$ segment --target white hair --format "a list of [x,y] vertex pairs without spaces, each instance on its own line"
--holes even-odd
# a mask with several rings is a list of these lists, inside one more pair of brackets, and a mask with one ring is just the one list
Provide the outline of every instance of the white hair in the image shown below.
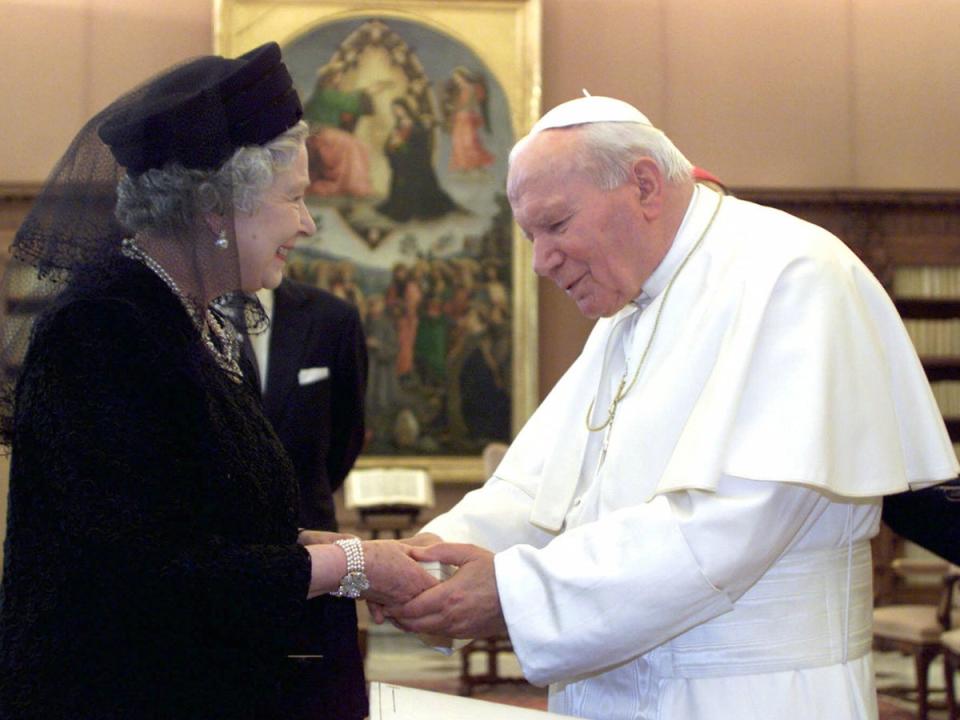
[[[641,157],[651,157],[662,172],[667,182],[679,183],[692,178],[693,165],[661,130],[647,124],[630,122],[595,122],[550,129],[543,132],[578,132],[581,141],[567,160],[572,168],[584,173],[601,189],[612,190],[624,184],[630,179],[634,162]],[[527,135],[515,144],[509,155],[511,171],[509,176],[508,195],[513,197],[524,179],[513,171],[514,162],[535,135]]]
[[250,213],[256,210],[263,192],[272,184],[276,175],[292,166],[308,132],[307,124],[301,121],[263,146],[253,145],[240,148],[223,167],[220,172],[230,174],[234,209]]
[[264,191],[271,186],[276,175],[292,166],[308,132],[307,124],[301,121],[265,144],[240,147],[218,170],[190,170],[175,162],[158,169],[151,169],[136,177],[125,176],[118,184],[116,214],[120,223],[131,232],[158,230],[165,232],[190,230],[208,213],[222,214],[228,207],[250,214],[256,210]]

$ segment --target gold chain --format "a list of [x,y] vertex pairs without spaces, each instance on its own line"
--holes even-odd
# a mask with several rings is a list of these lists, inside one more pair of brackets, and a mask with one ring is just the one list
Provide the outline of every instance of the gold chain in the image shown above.
[[[702,243],[712,226],[722,204],[724,195],[720,195],[719,200],[706,226],[694,244],[688,252],[669,281],[663,292],[663,299],[658,307],[650,337],[639,360],[630,382],[626,384],[628,368],[625,368],[614,397],[609,407],[606,420],[598,426],[592,426],[590,422],[597,398],[596,394],[591,402],[585,420],[587,429],[591,432],[598,432],[612,424],[619,404],[634,386],[643,367],[659,325],[662,311],[674,282],[687,263],[690,258]],[[607,357],[604,353],[604,362]]]

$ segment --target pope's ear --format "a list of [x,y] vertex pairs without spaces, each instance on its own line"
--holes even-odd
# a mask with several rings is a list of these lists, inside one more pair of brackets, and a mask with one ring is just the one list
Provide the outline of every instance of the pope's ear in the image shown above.
[[635,160],[631,169],[633,184],[640,196],[640,202],[646,205],[659,205],[663,191],[663,174],[653,158],[642,157]]

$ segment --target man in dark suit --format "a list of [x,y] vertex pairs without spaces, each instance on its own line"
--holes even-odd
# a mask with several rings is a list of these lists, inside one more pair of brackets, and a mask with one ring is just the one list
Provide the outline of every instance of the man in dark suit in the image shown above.
[[367,373],[367,353],[363,329],[357,309],[330,293],[305,284],[286,279],[273,293],[261,291],[260,298],[271,319],[269,330],[261,336],[254,335],[251,339],[257,357],[265,412],[292,459],[300,481],[301,503],[300,526],[310,529],[336,531],[337,525],[332,494],[342,485],[362,447],[364,436],[364,401]]
[[[299,525],[308,530],[337,531],[333,493],[342,485],[362,447],[364,436],[364,401],[367,373],[367,353],[364,332],[357,309],[330,293],[286,278],[275,291],[262,291],[258,295],[271,321],[266,332],[249,337],[257,360],[265,413],[293,462],[299,480],[301,501]],[[355,601],[322,595],[311,602],[310,624],[317,628],[317,636],[326,638],[322,659],[303,659],[316,665],[318,681],[330,686],[329,705],[323,708],[322,716],[347,720],[360,720],[368,714],[363,663],[358,643]]]
[[939,485],[921,490],[884,497],[882,519],[899,535],[931,551],[954,564],[960,564],[960,481],[955,480]]

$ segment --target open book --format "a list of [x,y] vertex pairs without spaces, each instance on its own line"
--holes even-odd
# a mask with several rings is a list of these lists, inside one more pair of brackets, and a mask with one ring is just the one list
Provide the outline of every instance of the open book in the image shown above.
[[569,718],[570,716],[523,708],[469,698],[410,688],[373,681],[370,686],[370,720],[541,720]]
[[350,471],[344,486],[345,506],[351,509],[362,509],[371,507],[388,506],[432,507],[434,503],[433,485],[427,472],[419,469],[391,468],[373,468]]

